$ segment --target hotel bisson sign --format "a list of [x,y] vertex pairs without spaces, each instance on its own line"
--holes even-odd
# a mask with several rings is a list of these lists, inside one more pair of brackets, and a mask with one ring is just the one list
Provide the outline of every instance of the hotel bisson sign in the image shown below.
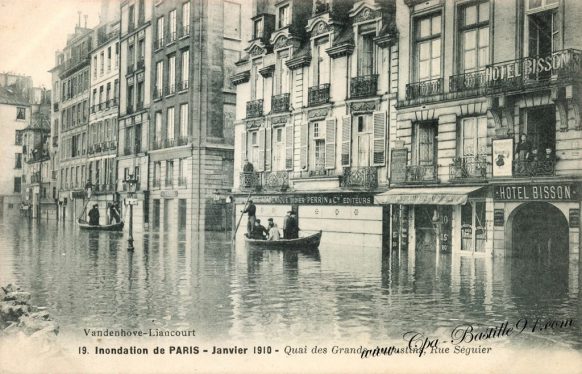
[[576,184],[564,183],[553,183],[551,184],[518,184],[498,185],[494,187],[494,199],[500,201],[577,201],[581,199],[578,193],[578,187]]

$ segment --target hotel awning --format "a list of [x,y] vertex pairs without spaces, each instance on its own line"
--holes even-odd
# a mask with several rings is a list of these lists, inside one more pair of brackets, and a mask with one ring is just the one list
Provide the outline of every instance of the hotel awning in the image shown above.
[[470,194],[484,187],[480,186],[465,187],[460,187],[419,188],[396,188],[375,196],[374,200],[376,204],[380,204],[425,205],[462,205],[466,203],[469,195]]

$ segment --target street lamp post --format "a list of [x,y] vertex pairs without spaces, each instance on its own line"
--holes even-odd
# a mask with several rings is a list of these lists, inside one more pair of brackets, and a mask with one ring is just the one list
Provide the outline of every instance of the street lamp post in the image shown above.
[[[129,252],[134,250],[133,241],[133,206],[134,202],[132,200],[128,200],[130,211],[129,217],[128,248]],[[128,192],[129,190],[128,198],[133,199],[134,197],[135,189],[137,185],[138,181],[134,176],[130,174],[126,178],[123,182],[128,186]]]

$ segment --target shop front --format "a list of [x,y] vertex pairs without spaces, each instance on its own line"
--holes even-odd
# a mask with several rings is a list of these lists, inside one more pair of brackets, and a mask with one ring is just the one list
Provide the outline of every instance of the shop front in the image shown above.
[[488,216],[492,205],[486,188],[482,186],[448,186],[450,187],[412,188],[396,188],[374,197],[376,203],[388,207],[390,211],[391,248],[395,250],[422,251],[429,251],[441,253],[472,254],[492,254],[492,246]]
[[[363,247],[372,247],[381,248],[383,242],[387,242],[389,232],[382,221],[388,219],[386,207],[374,205],[374,194],[362,192],[322,192],[318,193],[282,193],[243,195],[237,195],[234,199],[236,216],[234,220],[239,221],[241,213],[249,196],[257,208],[256,214],[264,226],[271,217],[282,232],[284,220],[287,211],[292,210],[297,213],[299,227],[304,234],[323,230],[322,244],[345,245],[356,248]],[[237,238],[242,236],[246,230],[246,217],[243,217],[237,234]]]

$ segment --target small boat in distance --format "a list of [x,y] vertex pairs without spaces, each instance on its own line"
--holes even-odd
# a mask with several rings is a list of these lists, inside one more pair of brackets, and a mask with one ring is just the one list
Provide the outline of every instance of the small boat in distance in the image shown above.
[[77,221],[78,226],[82,229],[87,230],[98,231],[96,230],[105,231],[120,231],[122,230],[124,226],[124,222],[123,220],[119,222],[111,224],[101,225],[91,225],[86,221],[80,218]]
[[293,239],[268,240],[258,239],[251,239],[245,236],[245,241],[249,247],[267,250],[282,250],[295,249],[310,250],[317,249],[319,246],[322,234],[321,230],[314,234],[304,237]]

